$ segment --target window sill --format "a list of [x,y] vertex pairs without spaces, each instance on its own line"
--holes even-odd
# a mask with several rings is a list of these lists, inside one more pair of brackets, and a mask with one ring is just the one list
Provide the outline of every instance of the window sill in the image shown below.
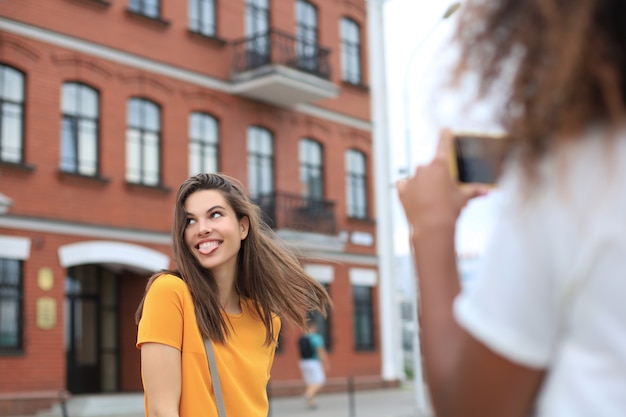
[[83,179],[89,181],[98,182],[102,184],[106,184],[110,182],[111,179],[97,175],[92,176],[68,171],[58,170],[58,176],[63,179],[68,178]]
[[360,83],[354,83],[350,81],[342,80],[342,86],[346,87],[347,88],[359,90],[363,92],[370,92],[370,88],[367,86],[359,82]]
[[372,353],[376,352],[376,348],[372,346],[373,347],[355,347],[355,349],[354,349],[356,353]]
[[0,161],[0,166],[5,167],[9,169],[13,169],[22,171],[31,172],[35,171],[35,166],[22,162],[18,163],[5,161]]
[[19,348],[0,348],[0,357],[20,357],[24,356],[25,353],[23,349]]
[[143,13],[128,9],[126,9],[127,15],[133,18],[146,22],[153,24],[163,29],[169,28],[171,22],[169,20],[165,20],[160,17],[151,17],[144,14]]
[[350,222],[357,222],[364,223],[372,225],[376,224],[376,220],[372,218],[364,217],[355,217],[347,216],[347,220]]
[[76,3],[80,3],[89,6],[94,6],[98,8],[105,9],[111,6],[111,2],[107,0],[68,0]]
[[159,192],[166,194],[171,192],[171,188],[163,185],[151,185],[139,183],[134,183],[126,181],[126,186],[131,189],[138,189],[151,190]]
[[225,40],[216,36],[208,35],[202,33],[191,29],[187,30],[188,35],[192,37],[215,45],[221,47],[225,46],[228,42]]

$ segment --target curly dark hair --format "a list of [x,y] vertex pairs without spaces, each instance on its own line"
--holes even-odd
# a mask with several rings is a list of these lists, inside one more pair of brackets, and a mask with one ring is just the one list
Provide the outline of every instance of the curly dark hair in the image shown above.
[[501,114],[501,122],[521,151],[522,161],[531,174],[538,159],[546,153],[557,140],[575,136],[591,123],[599,122],[615,127],[624,121],[626,96],[626,0],[467,0],[461,12],[455,37],[461,48],[461,55],[453,79],[457,81],[467,72],[477,73],[480,80],[480,95],[493,93],[502,77],[511,82],[506,105]]

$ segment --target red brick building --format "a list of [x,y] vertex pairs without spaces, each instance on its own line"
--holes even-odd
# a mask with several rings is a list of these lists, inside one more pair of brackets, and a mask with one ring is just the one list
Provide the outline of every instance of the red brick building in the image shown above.
[[[326,285],[334,301],[334,309],[323,325],[332,363],[329,388],[345,387],[346,378],[354,375],[357,386],[382,384],[378,316],[378,272],[375,219],[365,0],[4,0],[0,2],[0,282],[0,394],[68,389],[72,393],[127,392],[140,391],[139,352],[134,346],[136,331],[133,315],[150,273],[174,266],[170,260],[169,234],[175,190],[188,175],[203,171],[221,171],[240,178],[279,234],[301,250],[303,264],[313,276]],[[271,388],[274,395],[300,392],[301,386],[296,347],[297,329],[285,325],[274,367]],[[0,403],[6,413],[11,411],[6,401]]]

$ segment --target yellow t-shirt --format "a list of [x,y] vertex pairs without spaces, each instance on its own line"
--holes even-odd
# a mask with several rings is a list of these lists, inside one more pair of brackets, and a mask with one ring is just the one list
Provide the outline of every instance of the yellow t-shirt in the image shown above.
[[[197,325],[194,307],[189,289],[183,280],[173,275],[167,274],[159,277],[152,283],[145,300],[142,316],[138,328],[137,348],[148,342],[162,343],[180,349],[182,359],[182,381],[179,411],[180,417],[217,417],[217,411],[203,338]],[[242,313],[238,315],[228,315],[233,327],[225,344],[213,343],[226,411],[229,416],[266,417],[269,409],[266,389],[275,352],[276,341],[269,346],[265,345],[265,328],[262,322],[257,318],[248,302],[241,300]],[[277,315],[273,320],[276,336],[280,330],[281,322]],[[145,412],[148,416],[147,393],[145,403]]]

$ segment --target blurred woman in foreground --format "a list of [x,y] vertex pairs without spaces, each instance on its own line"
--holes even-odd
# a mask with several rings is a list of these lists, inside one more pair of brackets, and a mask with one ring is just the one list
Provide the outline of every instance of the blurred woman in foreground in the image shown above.
[[515,144],[499,184],[501,204],[476,283],[467,292],[460,291],[454,244],[455,222],[468,199],[485,194],[484,186],[457,187],[449,174],[448,159],[452,138],[451,131],[443,130],[435,157],[429,165],[418,167],[413,176],[398,183],[398,192],[412,231],[412,242],[419,281],[422,340],[427,382],[437,416],[490,416],[609,417],[626,415],[626,166],[626,130],[624,124],[626,93],[626,1],[616,0],[469,0],[463,7],[456,35],[462,51],[454,79],[478,73],[482,92],[488,94],[503,78],[511,81],[507,101],[500,120]]

